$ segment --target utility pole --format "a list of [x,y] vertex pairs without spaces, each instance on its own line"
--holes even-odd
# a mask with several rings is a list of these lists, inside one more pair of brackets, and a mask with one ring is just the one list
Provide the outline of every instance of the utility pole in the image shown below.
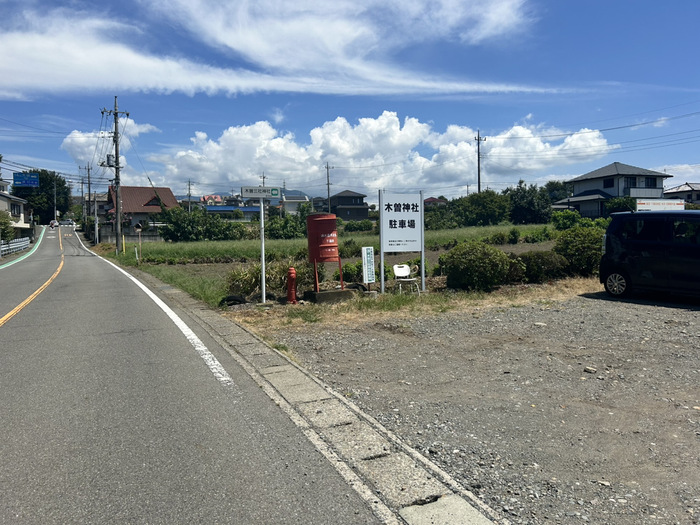
[[98,217],[98,213],[96,192],[95,190],[94,199],[94,245],[97,245],[99,242],[99,232]]
[[481,160],[480,147],[480,143],[486,141],[486,137],[482,138],[481,139],[479,130],[477,130],[477,137],[474,138],[477,142],[477,193],[481,193]]
[[[113,139],[115,155],[114,167],[115,171],[115,224],[116,244],[118,253],[123,252],[121,214],[122,203],[121,199],[120,178],[119,133],[118,125],[120,112],[118,110],[117,97],[115,95],[114,110],[102,109],[103,116],[106,113],[114,116],[114,126]],[[121,112],[128,118],[129,112]]]
[[330,166],[329,167],[328,161],[326,165],[327,177],[327,208],[329,215],[331,212],[330,191],[330,169],[334,169],[334,167]]
[[[88,197],[86,202],[87,206],[86,205],[85,217],[90,217],[91,215],[91,167],[89,164],[84,168],[87,172],[87,186],[88,184],[87,193]],[[83,180],[81,177],[81,187]]]
[[191,213],[191,179],[188,179],[188,213]]
[[262,180],[262,187],[265,187],[265,181],[266,177],[264,172],[263,170],[261,177],[260,177]]
[[82,221],[84,224],[86,217],[85,194],[84,189],[84,180],[81,176],[80,181],[81,198],[82,204]]

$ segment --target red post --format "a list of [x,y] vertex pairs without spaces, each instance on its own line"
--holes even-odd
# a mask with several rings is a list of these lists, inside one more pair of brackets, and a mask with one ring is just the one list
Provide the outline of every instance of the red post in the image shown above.
[[296,271],[294,267],[290,267],[288,271],[287,278],[287,303],[292,304],[297,304],[296,289]]

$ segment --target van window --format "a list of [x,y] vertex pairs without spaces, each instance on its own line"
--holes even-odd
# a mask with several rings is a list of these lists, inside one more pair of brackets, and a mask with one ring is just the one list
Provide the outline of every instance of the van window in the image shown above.
[[674,243],[685,244],[700,244],[700,221],[678,219],[674,221],[673,227],[674,237],[673,235]]
[[664,237],[666,222],[661,218],[645,218],[625,221],[622,228],[622,237],[629,240],[648,241],[661,241]]

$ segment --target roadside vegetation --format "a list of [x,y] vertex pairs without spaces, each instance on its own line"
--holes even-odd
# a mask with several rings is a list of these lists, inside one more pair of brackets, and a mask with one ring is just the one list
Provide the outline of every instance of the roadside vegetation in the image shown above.
[[[582,218],[575,211],[554,212],[548,224],[514,225],[510,223],[443,230],[426,231],[426,269],[427,293],[419,295],[386,293],[372,299],[360,294],[348,304],[334,306],[334,310],[360,315],[370,312],[436,312],[447,311],[491,295],[507,298],[512,294],[519,295],[530,286],[570,279],[589,279],[595,275],[601,254],[602,236],[608,221],[604,219],[593,220]],[[215,307],[223,305],[229,301],[258,303],[260,299],[260,239],[231,240],[187,242],[148,242],[140,247],[127,243],[123,253],[116,255],[114,245],[100,244],[96,250],[126,266],[135,266]],[[308,261],[307,239],[266,239],[266,297],[270,305],[285,302],[287,269],[294,266],[297,276],[297,295],[314,289],[314,268]],[[373,290],[379,289],[379,236],[374,232],[347,230],[341,226],[339,230],[339,246],[343,267],[343,279],[346,284],[362,282],[361,247],[374,247],[377,277]],[[419,271],[420,257],[416,253],[385,254],[385,280],[387,293],[393,290],[391,264],[406,263]],[[287,308],[285,314],[288,321],[317,322],[329,308],[306,304],[303,308]],[[339,287],[338,263],[318,264],[321,289]]]

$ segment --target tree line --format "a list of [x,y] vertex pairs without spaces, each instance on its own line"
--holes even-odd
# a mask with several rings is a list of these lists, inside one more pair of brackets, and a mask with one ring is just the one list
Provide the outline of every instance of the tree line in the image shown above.
[[[440,230],[471,226],[486,226],[509,222],[516,225],[525,224],[544,224],[550,222],[553,203],[570,195],[570,186],[563,182],[551,181],[540,187],[534,184],[528,185],[521,179],[516,186],[508,188],[499,193],[489,189],[466,196],[448,200],[443,197],[444,205],[431,206],[425,209],[425,230]],[[209,215],[203,210],[195,208],[190,214],[181,209],[166,210],[156,219],[167,224],[159,231],[166,240],[179,241],[238,239],[255,237],[257,233],[254,228],[216,216]],[[32,212],[35,220],[41,224],[48,224],[54,217],[54,207],[62,217],[71,210],[70,189],[64,178],[54,172],[39,169],[40,188],[12,187],[12,194],[28,201],[26,208]],[[306,217],[313,211],[310,202],[301,205],[297,214],[280,214],[278,210],[271,208],[270,215],[266,223],[266,235],[273,239],[303,238],[306,234]],[[345,222],[346,231],[378,231],[379,211],[371,210],[370,220]]]
[[534,184],[528,185],[521,179],[517,186],[508,188],[499,193],[489,189],[466,196],[447,201],[445,205],[434,205],[425,209],[425,230],[439,230],[473,226],[486,226],[509,222],[513,224],[545,224],[551,221],[552,204],[570,195],[570,189],[565,182],[551,181],[540,187]]

